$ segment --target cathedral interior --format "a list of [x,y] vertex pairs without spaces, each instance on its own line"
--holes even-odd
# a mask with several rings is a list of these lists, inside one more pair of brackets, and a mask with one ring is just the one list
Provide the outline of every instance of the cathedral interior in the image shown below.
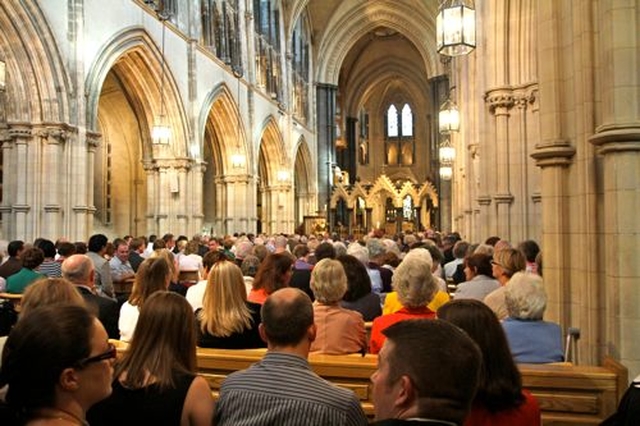
[[[515,243],[531,238],[539,242],[544,253],[544,279],[549,298],[547,318],[582,329],[580,363],[598,364],[605,354],[621,360],[634,375],[640,373],[640,268],[640,219],[634,214],[640,207],[640,1],[604,0],[475,0],[130,0],[7,0],[0,2],[0,124],[1,166],[0,237],[4,239],[67,238],[80,241],[99,231],[109,236],[163,234],[294,233],[328,229],[355,236],[380,227],[389,234],[427,229],[458,232],[468,241],[479,242],[494,234]],[[440,31],[448,5],[464,20],[453,37]]]

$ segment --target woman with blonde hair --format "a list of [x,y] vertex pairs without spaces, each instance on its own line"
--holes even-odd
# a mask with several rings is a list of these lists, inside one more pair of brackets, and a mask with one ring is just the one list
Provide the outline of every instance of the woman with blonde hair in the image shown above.
[[205,379],[196,375],[196,335],[192,309],[184,297],[168,291],[158,291],[149,297],[141,308],[139,321],[128,349],[115,367],[112,395],[92,408],[87,415],[92,426],[111,425],[137,425],[146,424],[159,425],[208,426],[212,424],[214,404],[209,386]]
[[314,322],[316,326],[316,338],[312,343],[310,351],[334,355],[365,352],[367,343],[364,321],[361,313],[341,307],[340,302],[347,290],[347,277],[341,263],[333,259],[325,258],[318,262],[312,270],[310,285],[315,297],[314,308]]
[[146,259],[141,264],[136,275],[131,294],[129,298],[121,307],[118,325],[120,332],[120,339],[124,341],[130,341],[133,335],[141,309],[147,299],[154,293],[158,291],[167,290],[171,279],[171,272],[169,264],[164,258],[160,257]]
[[25,290],[20,307],[20,319],[29,315],[31,311],[38,307],[65,304],[71,304],[85,307],[85,300],[77,290],[73,284],[64,278],[49,278],[36,281]]
[[260,337],[258,327],[261,321],[260,316],[260,305],[247,301],[246,288],[241,270],[233,261],[223,258],[215,263],[210,270],[203,299],[203,307],[195,312],[198,325],[198,338],[197,342],[199,347],[237,349],[266,347],[266,343]]

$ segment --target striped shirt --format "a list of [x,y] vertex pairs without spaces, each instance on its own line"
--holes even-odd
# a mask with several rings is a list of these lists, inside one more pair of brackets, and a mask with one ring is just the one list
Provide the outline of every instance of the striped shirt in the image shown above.
[[268,351],[263,359],[246,370],[233,373],[223,383],[220,390],[220,397],[216,405],[215,420],[216,425],[252,426],[257,425],[263,426],[270,425],[286,426],[301,425],[309,426],[318,425],[367,425],[367,420],[360,404],[353,392],[338,387],[317,376],[310,368],[307,360],[295,355]]

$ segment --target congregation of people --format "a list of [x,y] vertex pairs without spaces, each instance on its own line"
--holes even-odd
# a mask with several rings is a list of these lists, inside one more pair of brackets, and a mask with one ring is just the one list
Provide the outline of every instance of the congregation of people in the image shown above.
[[[464,241],[455,233],[443,236],[430,231],[391,237],[374,230],[362,239],[344,240],[335,235],[239,235],[216,238],[209,236],[122,237],[111,241],[103,234],[92,235],[86,243],[48,240],[0,242],[0,252],[7,248],[0,270],[0,292],[22,295],[17,320],[6,337],[0,338],[3,347],[0,377],[4,402],[0,414],[9,424],[74,424],[78,425],[149,424],[186,425],[365,425],[368,421],[356,395],[319,378],[309,367],[308,355],[377,354],[378,369],[372,377],[375,424],[508,425],[540,425],[541,410],[532,394],[523,387],[517,363],[563,363],[563,331],[558,324],[544,320],[547,298],[542,275],[542,255],[534,240],[513,245],[494,236],[479,244]],[[231,374],[223,383],[215,404],[208,383],[196,370],[196,347],[230,349],[265,348],[264,358],[248,369]],[[127,347],[120,356],[110,339],[118,340]]]

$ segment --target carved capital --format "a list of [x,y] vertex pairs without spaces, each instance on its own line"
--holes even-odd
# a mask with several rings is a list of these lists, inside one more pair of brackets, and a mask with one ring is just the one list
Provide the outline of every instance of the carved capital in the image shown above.
[[164,169],[183,169],[188,170],[192,167],[193,159],[187,158],[174,158],[172,159],[159,159],[155,160],[155,164],[157,168],[161,170]]
[[27,144],[28,140],[32,138],[33,134],[33,129],[30,123],[13,123],[9,125],[9,136],[18,144]]
[[88,149],[91,150],[95,150],[100,144],[102,140],[102,133],[90,132],[87,131],[85,136]]
[[489,106],[490,112],[496,115],[502,115],[506,114],[509,109],[513,106],[515,101],[512,88],[497,88],[486,92],[485,97],[485,101]]

